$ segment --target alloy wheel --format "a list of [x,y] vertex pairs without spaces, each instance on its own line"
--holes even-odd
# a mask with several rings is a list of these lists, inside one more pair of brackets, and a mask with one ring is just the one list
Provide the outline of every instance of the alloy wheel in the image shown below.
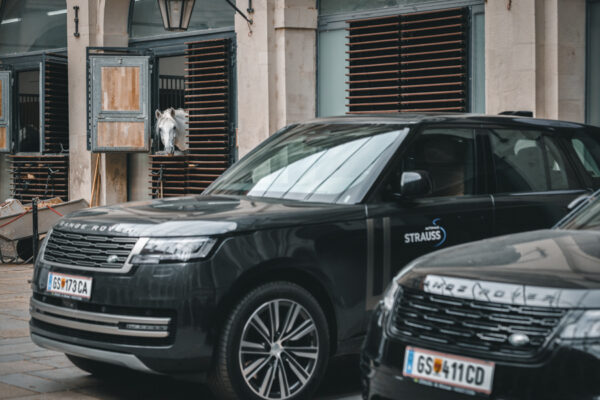
[[255,394],[264,399],[274,399],[281,400],[290,398],[301,391],[310,380],[314,372],[319,355],[319,344],[317,328],[313,318],[303,306],[296,302],[288,299],[275,299],[262,304],[247,320],[242,333],[239,349],[239,362],[242,375],[247,385]]

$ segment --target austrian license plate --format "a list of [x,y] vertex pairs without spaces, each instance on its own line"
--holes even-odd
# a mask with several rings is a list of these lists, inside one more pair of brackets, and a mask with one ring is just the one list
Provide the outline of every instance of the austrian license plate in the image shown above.
[[90,299],[92,287],[92,278],[49,272],[48,278],[46,291],[52,293],[72,297],[86,299]]
[[405,353],[403,376],[414,378],[417,382],[449,390],[456,390],[462,392],[472,391],[487,394],[491,394],[494,370],[494,363],[475,359],[446,354],[407,346]]

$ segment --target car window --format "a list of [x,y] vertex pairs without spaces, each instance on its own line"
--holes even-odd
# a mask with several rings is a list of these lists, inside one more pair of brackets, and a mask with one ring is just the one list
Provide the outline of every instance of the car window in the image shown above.
[[580,162],[583,168],[593,182],[594,187],[600,187],[600,137],[592,135],[585,131],[581,130],[574,134],[569,142],[578,158],[575,160]]
[[464,128],[425,128],[411,144],[402,157],[401,166],[401,172],[413,171],[418,170],[427,172],[431,181],[432,188],[431,197],[444,196],[460,196],[474,193],[475,181],[475,172],[474,135],[472,129]]
[[374,170],[383,167],[403,138],[408,134],[409,128],[401,125],[379,124],[328,124],[316,123],[291,127],[255,150],[229,170],[204,192],[208,194],[235,195],[333,203],[354,204],[360,201],[368,189],[365,180],[374,178]]
[[498,129],[492,129],[490,137],[493,157],[496,182],[496,193],[537,192],[541,191],[574,189],[578,186],[573,174],[563,154],[554,137],[538,130]]

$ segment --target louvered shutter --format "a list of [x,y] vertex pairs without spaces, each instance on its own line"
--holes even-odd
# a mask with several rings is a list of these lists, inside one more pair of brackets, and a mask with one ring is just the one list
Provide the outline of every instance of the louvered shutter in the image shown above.
[[0,153],[7,153],[11,151],[11,121],[12,117],[11,108],[11,72],[7,71],[0,71]]
[[467,111],[467,60],[466,43],[468,24],[466,8],[455,8],[387,17],[349,21],[348,96],[349,113],[414,112],[439,111]]
[[184,107],[188,114],[188,149],[185,155],[151,155],[151,193],[153,197],[167,197],[201,193],[228,168],[233,160],[234,138],[233,118],[230,105],[231,81],[231,39],[217,39],[205,41],[191,42],[186,44]]
[[42,106],[41,115],[42,117],[40,126],[41,140],[41,148],[44,153],[59,153],[68,151],[69,134],[68,75],[67,58],[56,56],[45,56],[42,61],[41,108]]
[[68,172],[69,166],[68,155],[10,155],[9,159],[12,175],[12,193],[13,197],[24,202],[30,202],[35,196],[44,199],[55,197],[59,197],[64,201],[68,200]]
[[232,157],[233,134],[232,119],[230,108],[230,83],[231,79],[230,62],[230,39],[219,39],[215,40],[187,43],[186,58],[186,84],[185,107],[189,115],[189,130],[188,139],[189,147],[188,156],[189,166],[187,178],[187,190],[189,194],[200,193],[221,174],[229,167]]

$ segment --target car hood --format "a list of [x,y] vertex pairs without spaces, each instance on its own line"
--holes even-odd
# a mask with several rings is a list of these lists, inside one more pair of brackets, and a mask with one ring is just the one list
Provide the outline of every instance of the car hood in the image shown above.
[[359,205],[344,205],[290,201],[281,201],[274,199],[262,199],[207,196],[191,196],[126,203],[119,205],[100,207],[75,212],[62,219],[55,227],[73,232],[94,233],[101,233],[113,235],[159,237],[221,235],[229,233],[282,227],[286,226],[330,222],[342,220],[356,219],[364,217],[364,207]]
[[590,231],[542,230],[494,238],[453,247],[433,253],[415,260],[400,276],[399,283],[403,286],[449,296],[521,305],[559,307],[600,308],[600,231]]

